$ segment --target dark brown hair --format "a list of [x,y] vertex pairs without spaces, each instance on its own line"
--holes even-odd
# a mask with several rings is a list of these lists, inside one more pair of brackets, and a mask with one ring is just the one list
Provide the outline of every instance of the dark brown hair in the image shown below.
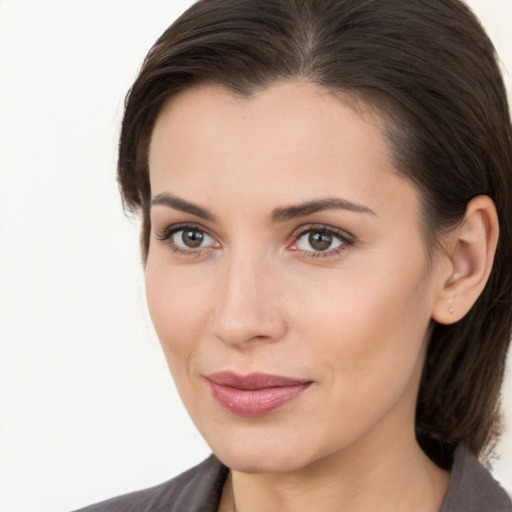
[[491,196],[497,207],[501,232],[494,266],[486,288],[470,312],[454,325],[434,324],[419,395],[417,409],[417,436],[432,456],[432,440],[455,444],[462,442],[474,453],[479,455],[492,438],[497,422],[499,395],[512,325],[511,263],[512,259],[512,134],[505,89],[497,63],[495,49],[473,13],[460,0],[200,0],[184,13],[159,39],[149,53],[127,98],[119,151],[118,176],[124,203],[132,212],[141,210],[143,223],[141,239],[144,259],[147,255],[150,231],[149,203],[151,195],[147,157],[153,126],[164,104],[180,91],[200,84],[218,84],[246,97],[278,80],[301,79],[344,93],[377,110],[385,121],[397,171],[416,186],[422,198],[427,246],[433,248],[440,234],[462,220],[468,201],[480,194]]

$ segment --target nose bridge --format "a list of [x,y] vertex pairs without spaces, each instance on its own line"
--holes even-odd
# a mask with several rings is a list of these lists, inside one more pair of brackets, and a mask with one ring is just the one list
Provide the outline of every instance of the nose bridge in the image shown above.
[[218,300],[216,304],[213,326],[214,334],[226,344],[241,347],[250,342],[261,341],[267,342],[275,341],[283,336],[285,327],[278,304],[278,295],[272,275],[272,266],[264,254],[241,250],[235,250],[225,259],[219,286]]

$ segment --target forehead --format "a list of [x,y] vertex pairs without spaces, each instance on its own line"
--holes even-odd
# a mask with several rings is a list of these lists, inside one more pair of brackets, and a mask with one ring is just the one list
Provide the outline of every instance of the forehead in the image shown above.
[[[184,194],[200,194],[206,202],[221,193],[227,198],[245,196],[248,204],[273,198],[281,203],[302,201],[334,194],[351,195],[351,199],[362,203],[371,197],[375,203],[387,202],[398,193],[416,194],[393,166],[388,143],[383,134],[383,122],[368,109],[354,108],[347,98],[310,83],[298,82],[283,82],[257,92],[249,97],[242,97],[218,87],[199,87],[186,90],[171,100],[162,111],[155,125],[150,145],[149,162],[152,193],[169,192]],[[270,194],[270,190],[277,190],[280,194]]]

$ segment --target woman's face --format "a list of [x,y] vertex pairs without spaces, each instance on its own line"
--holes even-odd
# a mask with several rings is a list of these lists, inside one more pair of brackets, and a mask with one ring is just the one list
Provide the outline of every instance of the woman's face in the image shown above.
[[286,81],[243,99],[221,89],[203,87],[189,90],[170,101],[159,117],[152,136],[149,159],[152,199],[152,230],[146,273],[147,297],[151,316],[181,397],[197,427],[216,454],[228,466],[245,472],[292,471],[319,461],[366,453],[414,440],[414,409],[433,306],[443,279],[443,263],[430,270],[420,226],[419,199],[414,187],[396,174],[376,115],[361,116],[335,95],[312,84]]

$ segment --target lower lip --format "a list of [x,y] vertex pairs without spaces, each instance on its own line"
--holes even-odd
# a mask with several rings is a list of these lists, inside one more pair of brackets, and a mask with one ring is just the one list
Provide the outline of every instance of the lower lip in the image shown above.
[[210,381],[210,386],[213,397],[223,409],[235,415],[247,417],[257,417],[265,415],[283,406],[289,402],[299,397],[312,383],[308,383],[286,386],[272,387],[254,390],[244,390],[218,384]]

